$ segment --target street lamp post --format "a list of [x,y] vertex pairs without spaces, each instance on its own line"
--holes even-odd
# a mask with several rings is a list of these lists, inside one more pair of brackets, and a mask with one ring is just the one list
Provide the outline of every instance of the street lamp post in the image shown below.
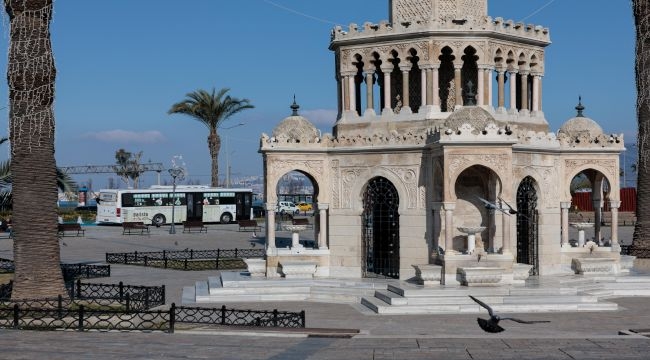
[[[229,151],[229,138],[227,135],[226,138],[226,182],[225,186],[228,188],[231,186],[230,181],[230,155],[231,155]],[[245,123],[240,123],[235,125],[227,127],[221,127],[220,129],[226,130],[233,129],[233,128],[245,125]]]
[[169,230],[169,234],[176,234],[175,225],[175,205],[176,197],[175,199],[176,187],[176,181],[178,177],[182,177],[183,173],[183,169],[179,167],[175,167],[167,170],[172,178],[173,191],[172,194],[172,213],[171,226]]

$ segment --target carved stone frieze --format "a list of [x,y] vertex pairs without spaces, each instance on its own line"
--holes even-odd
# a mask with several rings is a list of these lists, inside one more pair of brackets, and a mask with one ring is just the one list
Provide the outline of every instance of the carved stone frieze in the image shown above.
[[330,181],[331,191],[331,200],[330,204],[331,208],[340,208],[340,188],[341,184],[340,183],[339,160],[331,160],[330,163],[331,183]]
[[418,171],[416,165],[412,167],[384,167],[384,168],[397,176],[401,181],[403,185],[407,190],[408,201],[407,208],[417,208],[418,206],[417,202],[418,198]]
[[297,170],[301,170],[306,172],[313,176],[316,180],[323,176],[323,172],[324,160],[273,160],[268,165],[268,171],[273,178],[277,178],[290,171]]
[[559,177],[557,171],[557,166],[550,167],[546,166],[517,166],[513,168],[515,184],[515,191],[518,186],[518,182],[522,181],[527,176],[531,177],[539,184],[539,189],[543,189],[543,194],[539,194],[538,198],[542,199],[542,207],[549,208],[557,207],[560,201],[559,197],[558,184],[557,180]]
[[509,173],[509,169],[511,162],[510,156],[506,154],[461,154],[457,155],[449,155],[448,178],[450,181],[457,177],[469,164],[479,164],[489,168],[496,172],[497,174],[502,175]]
[[341,170],[341,187],[342,191],[341,202],[341,208],[348,209],[352,208],[352,202],[351,191],[357,179],[363,172],[367,171],[367,168],[354,167],[356,168],[345,168]]
[[599,167],[606,171],[607,175],[612,179],[616,178],[619,170],[616,164],[616,160],[588,159],[565,159],[565,169],[574,170],[572,169],[580,168],[586,165],[595,166]]

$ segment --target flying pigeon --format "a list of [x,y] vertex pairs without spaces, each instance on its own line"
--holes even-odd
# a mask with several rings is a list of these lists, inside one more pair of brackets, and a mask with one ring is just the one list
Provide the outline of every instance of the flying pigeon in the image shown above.
[[487,310],[490,317],[488,320],[480,318],[477,318],[477,321],[480,327],[485,331],[491,333],[498,333],[504,331],[505,329],[498,325],[501,320],[509,320],[524,324],[546,323],[551,321],[540,320],[532,321],[527,321],[514,318],[502,318],[494,313],[491,307],[474,297],[470,295],[469,296],[471,299]]
[[497,210],[502,212],[505,214],[509,215],[512,213],[511,212],[502,208],[496,204],[477,196],[478,199],[485,204],[485,208],[486,208],[489,210]]
[[500,197],[498,197],[499,200],[505,204],[508,208],[507,212],[508,211],[511,214],[518,214],[518,211],[516,210],[511,206],[504,200]]

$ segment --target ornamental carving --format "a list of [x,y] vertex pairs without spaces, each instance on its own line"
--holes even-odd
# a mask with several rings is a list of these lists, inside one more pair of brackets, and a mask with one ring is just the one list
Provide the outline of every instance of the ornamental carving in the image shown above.
[[605,160],[583,159],[565,159],[565,169],[569,170],[573,170],[582,167],[586,165],[590,167],[597,167],[601,168],[605,170],[610,179],[615,179],[618,173],[618,168],[615,160]]
[[511,162],[510,156],[506,154],[486,154],[468,155],[465,154],[461,155],[449,155],[450,160],[448,168],[449,172],[449,179],[450,181],[457,177],[459,173],[470,165],[479,164],[489,168],[501,176],[508,173],[509,165]]
[[393,7],[393,15],[396,22],[426,22],[431,16],[433,12],[432,4],[432,0],[394,0]]
[[290,171],[296,170],[300,170],[310,174],[313,178],[318,179],[322,177],[323,173],[323,160],[274,160],[269,164],[268,168],[271,175],[276,178]]
[[331,183],[330,181],[331,191],[331,202],[330,204],[331,208],[340,208],[340,181],[339,164],[339,160],[332,160],[330,163]]
[[412,167],[408,168],[404,167],[384,167],[384,169],[388,170],[399,178],[407,191],[408,203],[407,208],[417,208],[418,206],[417,202],[418,198],[418,188],[417,183],[418,179],[417,172],[417,167]]
[[342,194],[341,199],[341,208],[349,209],[352,208],[351,190],[360,174],[367,170],[365,168],[346,168],[341,171]]
[[551,208],[556,207],[559,202],[559,196],[558,185],[556,180],[558,177],[557,170],[557,166],[553,167],[529,166],[521,166],[513,169],[515,179],[516,183],[514,185],[516,189],[519,185],[519,184],[526,176],[530,176],[537,182],[540,189],[542,189],[543,194],[539,197],[542,201],[542,207],[547,208]]

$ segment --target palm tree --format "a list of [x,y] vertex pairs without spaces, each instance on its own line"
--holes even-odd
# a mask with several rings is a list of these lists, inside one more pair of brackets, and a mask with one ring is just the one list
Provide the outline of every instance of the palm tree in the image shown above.
[[637,166],[637,206],[636,211],[637,219],[633,235],[633,248],[650,249],[650,142],[650,94],[650,49],[650,3],[646,0],[633,0],[632,2],[636,33],[636,52],[635,67],[637,94],[638,140],[637,144],[639,156]]
[[56,72],[53,57],[50,36],[50,25],[53,9],[53,0],[4,0],[5,8],[9,18],[8,84],[9,92],[9,123],[12,160],[11,171],[13,202],[13,223],[14,235],[13,250],[15,269],[12,299],[50,298],[66,294],[60,264],[60,250],[57,235],[57,215],[56,164],[54,156],[54,85]]
[[211,167],[211,186],[215,187],[218,186],[218,157],[220,149],[221,141],[217,131],[221,124],[233,115],[246,109],[254,108],[248,99],[238,99],[225,94],[231,89],[225,88],[221,89],[217,94],[213,88],[211,93],[207,91],[200,89],[186,95],[186,99],[173,105],[168,112],[170,114],[185,114],[199,121],[208,127],[209,133],[207,140],[212,162]]

